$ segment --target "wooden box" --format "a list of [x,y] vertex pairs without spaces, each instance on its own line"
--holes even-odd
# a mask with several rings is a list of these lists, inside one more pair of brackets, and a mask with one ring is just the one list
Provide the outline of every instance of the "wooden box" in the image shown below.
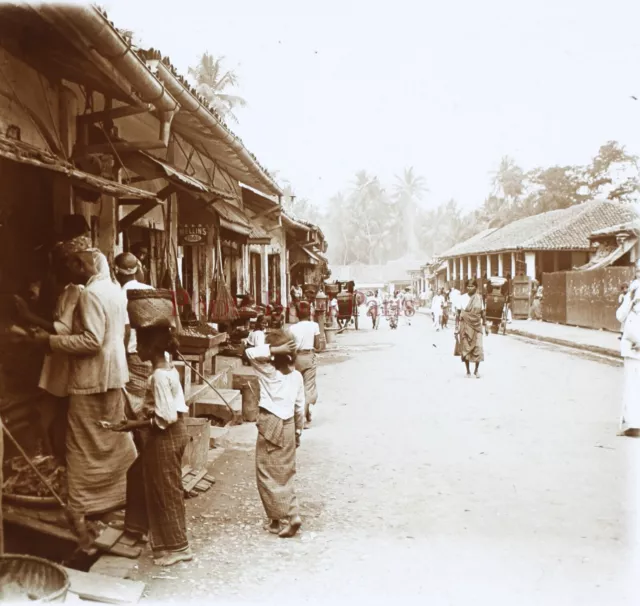
[[184,419],[189,437],[189,441],[185,450],[182,463],[182,467],[190,466],[195,471],[199,471],[205,468],[207,464],[210,441],[210,432],[211,424],[208,419],[186,417]]

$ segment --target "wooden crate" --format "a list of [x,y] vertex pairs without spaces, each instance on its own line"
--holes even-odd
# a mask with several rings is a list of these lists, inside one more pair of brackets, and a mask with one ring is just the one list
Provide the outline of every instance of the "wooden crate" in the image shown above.
[[184,419],[190,439],[185,450],[182,463],[183,468],[189,466],[192,470],[200,470],[205,469],[208,461],[211,422],[207,419],[189,417]]

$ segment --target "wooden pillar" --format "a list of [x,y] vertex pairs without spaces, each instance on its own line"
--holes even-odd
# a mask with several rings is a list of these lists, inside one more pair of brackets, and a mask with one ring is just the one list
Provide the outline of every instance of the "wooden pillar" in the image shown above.
[[460,280],[464,280],[465,274],[465,267],[464,258],[462,257],[460,257],[460,267],[459,278]]
[[[3,473],[3,465],[0,464],[0,555],[4,555],[4,539],[2,505],[2,487],[4,482]],[[0,418],[0,463],[4,461],[4,436],[3,423]]]
[[504,277],[504,263],[503,254],[499,252],[498,257],[498,277]]
[[451,260],[447,260],[446,271],[446,275],[447,281],[451,280]]
[[288,276],[287,253],[283,234],[282,239],[282,244],[280,248],[280,267],[281,291],[280,304],[286,309],[288,299],[287,294],[289,289]]
[[200,277],[199,246],[191,246],[192,262],[192,283],[193,297],[192,306],[198,320],[201,320],[200,313]]
[[262,280],[261,291],[263,299],[263,305],[267,305],[270,303],[269,296],[268,276],[269,272],[268,258],[267,245],[261,245],[261,253],[262,275]]
[[468,256],[470,257],[467,257],[467,279],[469,279],[473,278],[473,276],[472,257]]
[[458,272],[458,259],[455,258],[452,260],[453,264],[453,270],[451,276],[448,272],[447,278],[447,282],[448,281],[452,280],[450,279],[457,280]]
[[535,279],[536,277],[536,252],[526,252],[525,254],[526,274],[528,278]]
[[482,276],[482,267],[481,256],[478,255],[477,257],[476,274],[476,278],[481,278]]
[[516,277],[516,256],[515,252],[511,252],[511,273],[512,277]]
[[491,255],[488,254],[487,257],[487,271],[486,269],[487,277],[490,278],[492,274],[492,273]]

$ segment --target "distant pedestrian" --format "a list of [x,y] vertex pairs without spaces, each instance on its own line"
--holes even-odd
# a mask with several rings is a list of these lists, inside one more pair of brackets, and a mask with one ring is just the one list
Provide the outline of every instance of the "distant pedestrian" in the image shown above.
[[304,387],[302,375],[292,368],[295,358],[296,345],[292,335],[285,331],[276,331],[269,334],[265,345],[246,350],[246,356],[256,371],[260,385],[259,413],[257,422],[258,434],[256,446],[256,474],[258,491],[268,519],[265,529],[284,538],[294,537],[302,523],[299,513],[298,504],[294,489],[294,482],[296,471],[296,449],[299,445],[304,422]]
[[310,308],[306,302],[301,302],[299,309],[299,322],[289,328],[296,344],[296,354],[295,367],[301,374],[304,381],[305,403],[305,430],[309,427],[312,420],[311,407],[317,403],[318,396],[316,380],[317,359],[315,352],[319,349],[320,328],[318,324],[310,319]]
[[543,298],[543,287],[536,281],[532,282],[531,297],[531,303],[529,315],[529,320],[542,320],[542,309],[541,305]]
[[460,296],[458,315],[456,325],[457,350],[456,354],[460,356],[466,367],[467,377],[471,378],[470,364],[475,363],[475,377],[480,379],[479,370],[480,363],[484,361],[483,332],[488,335],[486,324],[485,312],[482,297],[477,291],[477,283],[474,279],[467,283],[467,294]]
[[624,376],[623,403],[618,436],[640,437],[640,261],[636,266],[636,279],[632,283],[628,291],[624,296],[623,301],[616,314],[617,320],[625,326],[621,341],[621,354],[624,359]]
[[443,312],[443,307],[445,303],[444,294],[444,290],[442,287],[438,292],[433,298],[431,304],[431,309],[433,317],[433,325],[437,332],[439,331],[441,326],[441,320]]

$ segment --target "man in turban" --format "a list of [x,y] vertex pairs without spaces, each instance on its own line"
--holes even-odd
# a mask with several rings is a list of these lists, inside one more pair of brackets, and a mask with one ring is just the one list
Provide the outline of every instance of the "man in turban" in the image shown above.
[[69,405],[66,450],[68,481],[68,505],[77,528],[83,529],[85,516],[102,513],[123,506],[126,500],[126,475],[137,454],[130,434],[105,432],[98,427],[98,421],[105,420],[118,423],[124,418],[124,401],[123,390],[128,380],[125,344],[125,327],[127,323],[126,301],[118,284],[111,280],[106,259],[100,251],[90,248],[86,238],[80,237],[64,243],[59,249],[65,256],[70,275],[74,283],[83,285],[73,317],[71,334],[51,335],[41,330],[35,338],[46,345],[51,352],[61,352],[69,355]]

